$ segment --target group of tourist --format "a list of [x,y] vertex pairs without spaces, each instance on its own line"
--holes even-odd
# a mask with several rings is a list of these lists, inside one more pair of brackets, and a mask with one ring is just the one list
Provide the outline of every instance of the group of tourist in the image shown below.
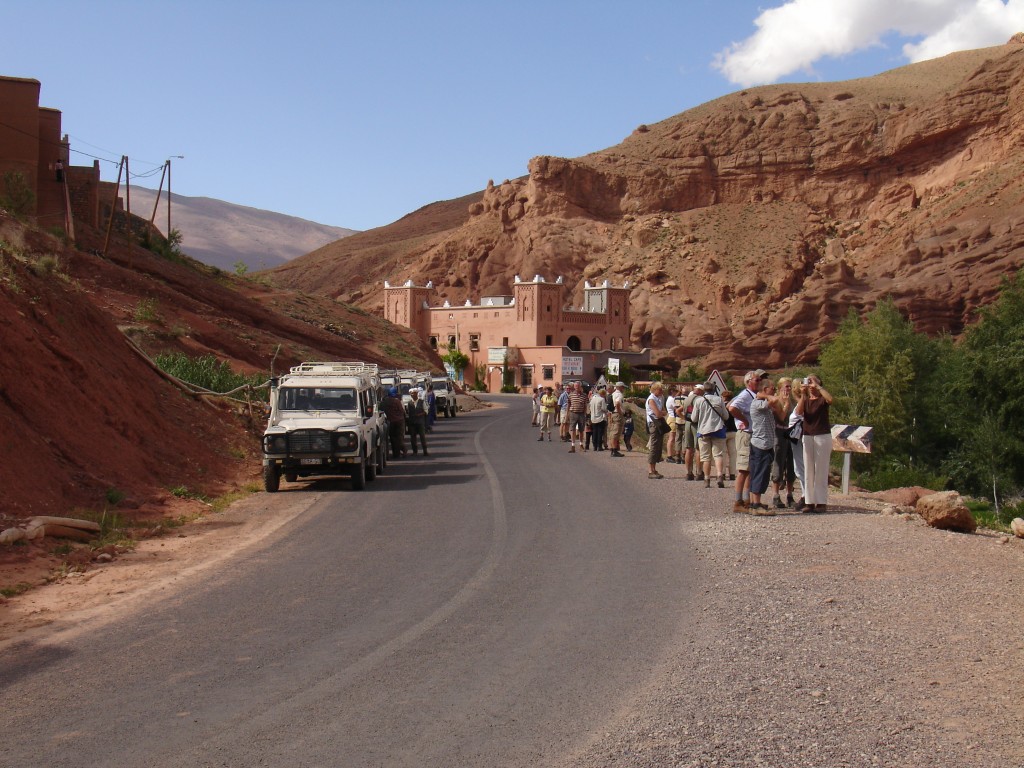
[[[734,511],[768,516],[787,508],[807,513],[827,512],[829,464],[832,444],[829,410],[833,398],[816,375],[795,381],[785,376],[775,381],[762,369],[747,372],[741,392],[720,391],[712,382],[687,387],[653,382],[644,407],[649,435],[648,479],[663,479],[657,465],[663,461],[685,466],[686,478],[724,489],[729,481],[735,490]],[[533,425],[539,427],[539,441],[552,441],[552,432],[558,426],[561,440],[569,444],[569,452],[609,450],[611,457],[622,457],[621,446],[631,451],[632,413],[624,398],[625,383],[617,382],[610,393],[604,386],[588,389],[580,381],[560,387],[538,387],[533,396]],[[793,498],[797,481],[803,496]],[[768,488],[773,496],[767,503]]]
[[533,395],[533,425],[539,427],[538,441],[551,441],[555,425],[559,428],[560,441],[570,444],[569,453],[577,453],[577,445],[580,451],[608,451],[612,458],[623,458],[622,447],[632,451],[633,418],[624,401],[625,382],[617,382],[610,392],[605,385],[587,389],[582,382],[564,383],[557,395],[555,386],[538,386]]
[[[648,478],[662,479],[656,465],[662,460],[664,438],[668,434],[668,462],[686,465],[687,479],[702,481],[709,488],[714,477],[719,488],[725,487],[727,461],[735,492],[734,511],[773,516],[776,509],[793,508],[806,513],[827,512],[829,462],[832,447],[829,414],[832,397],[815,374],[795,383],[790,377],[775,381],[762,369],[746,373],[743,390],[734,396],[728,391],[718,393],[714,383],[698,384],[685,393],[673,384],[666,393],[662,382],[653,383],[646,404],[647,424],[651,435]],[[793,494],[797,480],[804,496],[794,501]],[[762,500],[771,485],[773,495],[770,506]]]

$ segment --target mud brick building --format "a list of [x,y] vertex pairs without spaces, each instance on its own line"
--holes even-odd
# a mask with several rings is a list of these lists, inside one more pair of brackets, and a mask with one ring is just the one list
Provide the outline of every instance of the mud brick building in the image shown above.
[[[409,327],[443,355],[452,345],[468,356],[472,367],[484,366],[488,391],[499,391],[507,372],[518,391],[529,392],[531,387],[552,385],[577,378],[596,383],[611,358],[631,365],[649,363],[650,350],[627,350],[630,335],[629,284],[614,288],[607,280],[600,285],[584,284],[582,307],[569,306],[568,290],[561,277],[550,283],[538,274],[530,282],[515,276],[511,295],[485,296],[475,303],[468,299],[464,305],[452,306],[447,300],[441,306],[431,306],[433,283],[418,287],[411,280],[397,287],[385,282],[385,317],[392,323]],[[473,377],[473,370],[468,368],[465,377]]]

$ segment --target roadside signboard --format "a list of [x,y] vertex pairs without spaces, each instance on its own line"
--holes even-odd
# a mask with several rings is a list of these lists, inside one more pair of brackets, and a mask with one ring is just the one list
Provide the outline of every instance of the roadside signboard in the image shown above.
[[831,432],[833,443],[833,450],[838,452],[870,454],[872,452],[873,428],[868,426],[846,425],[839,424],[831,426]]
[[842,486],[842,492],[845,494],[849,493],[849,485],[851,470],[851,453],[861,453],[870,454],[873,440],[873,428],[868,426],[836,424],[831,427],[832,442],[834,451],[843,453]]
[[717,369],[712,371],[707,381],[716,385],[718,393],[720,393],[729,389],[726,385],[725,381]]
[[618,376],[619,372],[620,360],[617,358],[608,358],[606,369],[609,376]]
[[583,370],[583,356],[563,356],[562,361],[562,375],[563,379],[569,376],[582,376]]

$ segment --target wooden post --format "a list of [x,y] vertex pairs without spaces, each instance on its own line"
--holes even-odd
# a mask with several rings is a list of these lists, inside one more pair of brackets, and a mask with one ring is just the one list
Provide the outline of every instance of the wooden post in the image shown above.
[[851,461],[852,453],[847,452],[843,454],[842,483],[842,493],[846,496],[849,492],[850,479],[851,471]]
[[102,255],[106,258],[116,206],[116,200],[119,193],[121,178],[126,163],[127,157],[123,155],[119,167],[118,176],[115,188],[115,192],[111,204],[110,216],[108,221],[108,225],[104,243],[103,251]]
[[150,221],[151,226],[154,224],[159,202],[163,188],[164,180],[171,160],[167,160],[164,165],[159,186],[156,197],[156,199]]

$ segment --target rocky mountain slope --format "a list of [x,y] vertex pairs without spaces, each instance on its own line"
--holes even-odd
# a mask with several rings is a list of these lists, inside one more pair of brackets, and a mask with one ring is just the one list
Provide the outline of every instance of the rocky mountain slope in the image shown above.
[[1002,276],[1018,269],[1024,256],[1024,42],[1019,35],[1007,45],[960,53],[848,82],[764,86],[734,93],[653,125],[641,125],[620,145],[580,158],[535,157],[529,164],[529,176],[487,186],[483,192],[421,209],[394,224],[335,242],[268,273],[277,284],[340,297],[381,313],[383,280],[435,282],[438,302],[508,291],[514,274],[564,275],[580,297],[583,279],[632,282],[633,343],[683,360],[703,358],[706,365],[731,369],[809,362],[850,309],[861,311],[890,295],[921,331],[960,333],[978,307],[993,299]]
[[260,476],[259,440],[264,422],[257,406],[251,414],[246,407],[192,398],[170,384],[129,344],[129,340],[152,356],[164,352],[184,352],[192,356],[213,354],[238,372],[268,375],[305,360],[364,360],[394,367],[440,368],[440,363],[419,339],[358,308],[236,277],[181,256],[166,257],[114,237],[106,257],[100,256],[105,233],[78,228],[78,249],[43,231],[26,227],[0,210],[0,419],[4,461],[0,473],[3,489],[0,519],[35,514],[105,511],[123,516],[160,514],[176,487],[197,494],[214,494]]
[[[336,240],[354,234],[355,230],[325,225],[299,218],[204,197],[192,197],[173,194],[171,198],[171,225],[182,233],[182,247],[192,257],[206,264],[230,271],[235,271],[235,265],[242,261],[250,271],[272,268]],[[147,219],[151,217],[156,200],[156,190],[133,186],[130,193],[132,212]],[[154,224],[166,236],[167,221],[166,194],[165,189],[160,199]]]

